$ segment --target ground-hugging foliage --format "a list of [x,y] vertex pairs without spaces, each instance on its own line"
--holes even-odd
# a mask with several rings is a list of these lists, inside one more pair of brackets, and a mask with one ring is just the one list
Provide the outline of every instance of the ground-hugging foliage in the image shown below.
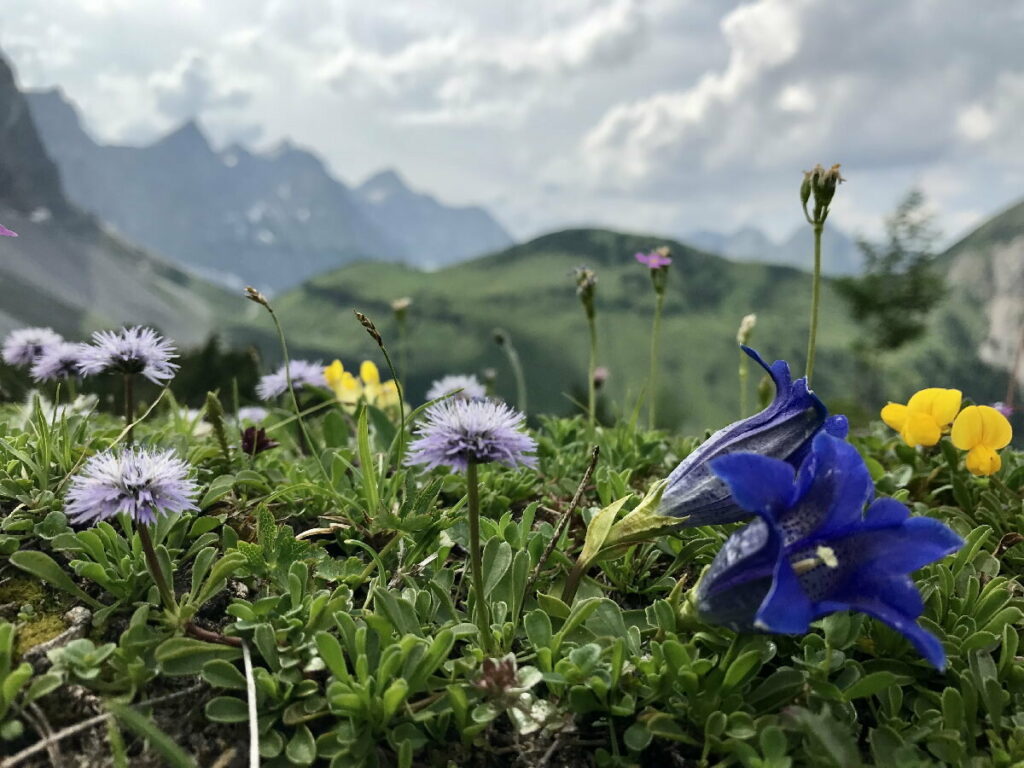
[[[282,445],[252,458],[240,452],[237,427],[184,419],[162,401],[135,431],[139,443],[175,448],[195,467],[201,488],[200,511],[160,522],[153,536],[183,608],[201,629],[243,640],[251,659],[263,766],[786,766],[1012,766],[1024,761],[1024,661],[1020,647],[1024,610],[1019,581],[1024,569],[1024,456],[1004,450],[1002,472],[988,479],[972,477],[952,448],[910,449],[882,426],[852,438],[865,457],[879,490],[953,526],[968,542],[958,553],[915,574],[927,604],[922,623],[944,640],[950,663],[943,674],[926,665],[901,636],[863,615],[834,614],[804,637],[740,635],[698,622],[686,597],[733,527],[688,529],[638,546],[591,569],[572,607],[560,602],[561,587],[595,511],[632,491],[635,501],[701,440],[645,431],[627,422],[590,432],[583,419],[543,419],[533,434],[539,445],[538,470],[481,467],[485,584],[497,654],[486,658],[469,612],[465,476],[401,466],[396,460],[401,441],[393,419],[370,408],[363,419],[331,406],[307,418],[308,446],[286,411],[273,413],[266,426]],[[121,422],[104,414],[4,407],[0,417],[0,753],[11,757],[53,732],[111,711],[116,714],[23,759],[18,766],[249,765],[246,665],[242,649],[169,629],[133,527],[117,521],[75,531],[61,512],[69,478],[89,455],[123,439]],[[590,460],[593,444],[601,454],[580,506],[546,562],[540,562]]]

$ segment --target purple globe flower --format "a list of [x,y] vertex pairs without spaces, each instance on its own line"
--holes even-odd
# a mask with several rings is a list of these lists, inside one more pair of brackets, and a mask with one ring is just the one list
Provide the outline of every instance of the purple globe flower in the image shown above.
[[741,632],[756,630],[786,634],[804,634],[813,620],[838,611],[858,611],[874,617],[903,634],[932,665],[942,670],[946,657],[940,640],[916,623],[923,610],[923,601],[909,574],[960,549],[964,541],[942,522],[926,517],[910,517],[907,507],[891,498],[874,500],[874,486],[867,468],[855,447],[822,431],[797,471],[788,462],[742,451],[713,459],[712,469],[727,483],[739,505],[759,517],[729,537],[697,587],[697,610],[703,619]]
[[509,467],[523,466],[534,467],[537,459],[529,454],[536,450],[537,443],[523,431],[525,416],[505,404],[487,400],[448,399],[429,407],[426,412],[426,420],[416,429],[417,439],[410,444],[406,463],[424,465],[429,469],[444,465],[463,472],[471,461],[478,464],[497,462]]
[[13,237],[18,237],[18,234],[0,224],[0,236]]
[[436,400],[457,392],[456,397],[464,399],[478,399],[486,397],[486,389],[474,375],[448,375],[433,382],[426,394],[427,401]]
[[[293,388],[298,389],[304,387],[323,388],[327,387],[324,371],[325,365],[320,361],[291,360],[289,368]],[[286,368],[283,364],[273,373],[261,377],[256,389],[257,396],[264,401],[271,400],[284,393],[287,389],[287,377]]]
[[4,340],[2,354],[4,361],[11,365],[25,366],[30,365],[49,347],[62,343],[65,339],[50,328],[31,327],[13,330]]
[[45,348],[32,364],[30,371],[32,378],[37,382],[67,379],[80,375],[80,368],[84,350],[87,346],[79,343],[65,342],[60,342]]
[[635,260],[653,270],[666,268],[672,264],[672,257],[667,253],[667,249],[657,249],[647,253],[639,252],[635,254]]
[[267,409],[257,406],[246,406],[238,409],[237,418],[240,423],[248,422],[258,424],[264,421],[268,414]]
[[162,385],[172,379],[179,365],[170,361],[177,356],[174,345],[151,328],[135,326],[115,331],[101,331],[92,333],[93,345],[84,345],[79,369],[83,375],[92,375],[107,372],[115,372],[129,374],[141,374],[155,384]]
[[120,513],[126,514],[138,524],[155,524],[157,514],[178,515],[185,511],[197,509],[193,501],[199,489],[189,475],[189,466],[172,451],[150,451],[140,446],[117,453],[110,451],[98,454],[89,459],[80,473],[73,478],[65,502],[65,513],[74,524],[94,523],[109,519]]

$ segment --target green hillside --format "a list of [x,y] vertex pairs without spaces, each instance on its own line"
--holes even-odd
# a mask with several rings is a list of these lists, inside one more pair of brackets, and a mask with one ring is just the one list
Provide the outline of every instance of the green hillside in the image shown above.
[[[653,293],[647,271],[633,260],[633,253],[663,244],[662,239],[598,230],[572,230],[549,235],[485,258],[432,273],[423,273],[396,265],[375,263],[355,264],[316,279],[275,301],[291,342],[305,354],[341,357],[346,364],[374,353],[372,342],[350,317],[354,307],[374,318],[394,348],[396,341],[389,301],[400,296],[413,297],[409,318],[409,378],[412,402],[419,403],[430,380],[449,372],[477,372],[489,366],[499,371],[498,390],[510,399],[514,394],[513,379],[491,332],[499,326],[509,331],[526,367],[531,412],[566,412],[573,407],[568,395],[580,398],[584,390],[587,352],[586,326],[570,272],[582,264],[598,271],[599,364],[609,367],[608,401],[620,409],[636,400],[646,382]],[[802,364],[809,307],[809,276],[794,269],[760,264],[739,264],[669,241],[674,257],[663,328],[659,412],[665,424],[700,429],[719,424],[737,415],[735,330],[743,314],[758,313],[755,345],[769,360],[781,357]],[[826,286],[817,389],[827,396],[846,397],[853,368],[845,352],[856,331],[838,300]]]

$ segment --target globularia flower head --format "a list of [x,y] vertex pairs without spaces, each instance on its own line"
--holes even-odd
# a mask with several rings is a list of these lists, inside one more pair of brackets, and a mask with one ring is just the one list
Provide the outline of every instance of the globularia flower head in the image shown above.
[[30,365],[47,349],[64,341],[62,337],[50,328],[31,327],[13,330],[4,340],[2,354],[4,361],[11,365],[25,366]]
[[682,525],[693,526],[734,522],[750,516],[750,511],[737,503],[725,482],[711,470],[711,462],[717,457],[736,452],[749,452],[785,461],[798,467],[810,447],[812,439],[823,429],[838,437],[846,436],[847,422],[844,416],[829,416],[826,407],[814,393],[808,390],[805,377],[792,381],[788,363],[780,360],[770,366],[752,349],[743,346],[744,351],[769,373],[776,388],[775,398],[767,408],[759,413],[736,422],[716,432],[681,462],[669,476],[659,513],[679,518]]
[[258,424],[264,421],[268,414],[267,409],[257,406],[246,406],[238,409],[237,416],[238,421],[242,423],[250,422],[248,423]]
[[171,450],[150,451],[140,446],[119,452],[108,451],[91,457],[80,473],[73,478],[66,499],[64,511],[74,524],[94,523],[109,519],[120,513],[128,514],[136,523],[147,524],[155,523],[157,514],[175,515],[197,508],[193,502],[198,489],[196,483],[190,478],[188,465]]
[[45,348],[32,364],[30,372],[33,379],[38,382],[72,378],[80,375],[80,366],[85,345],[79,343],[65,342],[61,341]]
[[264,400],[270,400],[284,393],[288,386],[287,380],[289,371],[293,388],[298,389],[303,387],[326,388],[327,384],[324,373],[325,367],[321,361],[291,360],[287,373],[285,365],[281,365],[275,372],[261,377],[256,389],[257,396]]
[[171,362],[177,355],[174,345],[151,328],[136,326],[114,331],[100,331],[92,333],[93,345],[84,345],[80,367],[82,373],[88,375],[110,372],[141,375],[158,385],[167,383],[174,375],[179,365]]
[[711,467],[728,485],[739,505],[759,517],[727,539],[697,588],[697,610],[703,619],[741,631],[757,630],[788,634],[805,633],[810,622],[833,612],[853,610],[871,615],[904,635],[927,660],[941,670],[946,660],[941,642],[916,622],[923,611],[923,601],[909,573],[957,551],[964,543],[945,523],[926,517],[910,517],[907,507],[891,498],[874,500],[874,486],[867,468],[855,447],[822,431],[798,470],[785,461],[742,452],[717,457]]
[[426,394],[427,401],[436,400],[456,392],[455,397],[472,400],[486,397],[486,391],[475,375],[448,375],[433,382]]
[[536,442],[523,432],[524,416],[505,404],[487,400],[447,399],[427,408],[425,421],[417,428],[417,439],[410,444],[406,464],[423,464],[428,468],[447,466],[459,470],[465,470],[470,462],[479,463],[497,462],[509,467],[535,465],[537,459],[529,454],[536,450]]

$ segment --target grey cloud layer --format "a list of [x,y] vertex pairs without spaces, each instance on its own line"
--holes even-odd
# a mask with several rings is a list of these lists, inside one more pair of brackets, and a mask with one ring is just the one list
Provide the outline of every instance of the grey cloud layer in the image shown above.
[[751,222],[782,232],[796,223],[792,187],[802,167],[841,160],[850,178],[835,214],[847,226],[869,227],[910,184],[923,184],[945,216],[947,235],[1023,192],[1024,63],[1017,50],[1024,31],[1024,4],[932,0],[829,2],[822,0],[755,0],[743,4],[671,0],[524,0],[517,4],[430,0],[395,0],[372,4],[351,0],[198,0],[170,5],[154,0],[8,0],[0,27],[0,43],[29,85],[61,85],[81,104],[91,128],[107,139],[145,140],[195,114],[222,141],[260,134],[269,142],[289,136],[316,149],[349,179],[390,164],[451,201],[488,203],[520,236],[563,224],[590,223],[676,233],[698,226],[732,227]]

